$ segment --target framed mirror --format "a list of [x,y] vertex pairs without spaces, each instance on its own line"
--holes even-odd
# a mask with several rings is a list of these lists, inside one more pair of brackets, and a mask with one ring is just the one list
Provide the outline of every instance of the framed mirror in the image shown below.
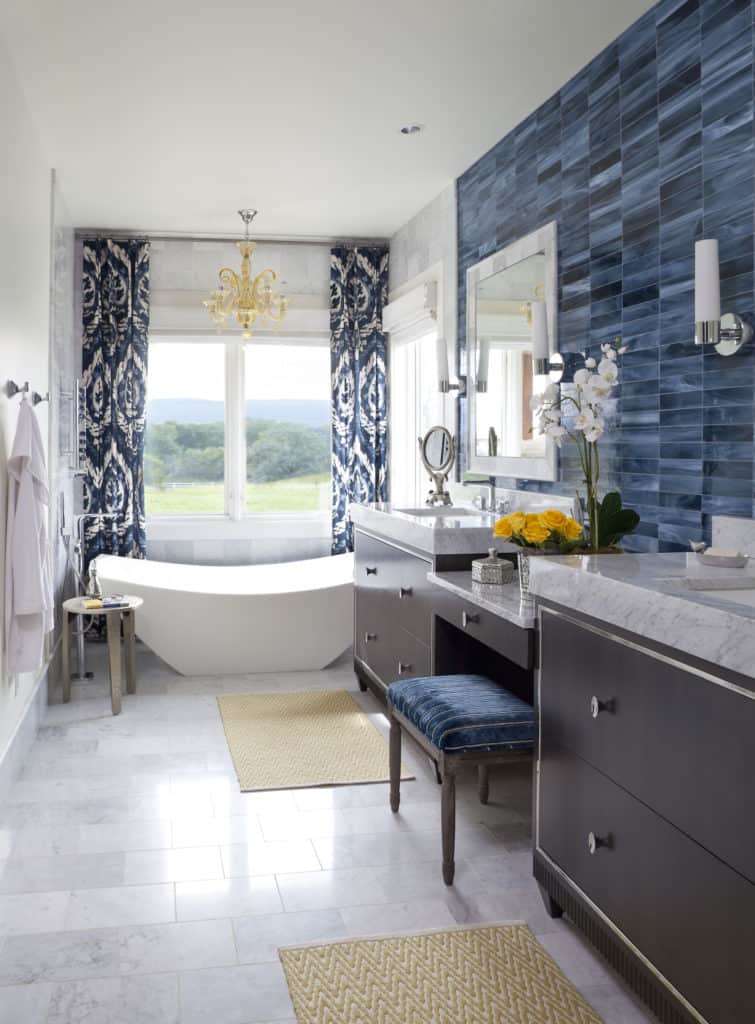
[[467,357],[468,393],[467,468],[472,472],[526,479],[556,480],[557,460],[555,444],[541,432],[529,406],[532,396],[544,390],[549,381],[547,373],[540,372],[546,359],[557,350],[557,244],[555,220],[467,269]]

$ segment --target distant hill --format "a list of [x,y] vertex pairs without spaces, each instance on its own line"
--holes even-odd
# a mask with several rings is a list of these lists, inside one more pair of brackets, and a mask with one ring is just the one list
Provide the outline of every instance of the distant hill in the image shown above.
[[[248,400],[245,404],[247,418],[264,419],[301,424],[314,427],[326,426],[329,422],[330,416],[329,402],[320,400],[271,400]],[[190,398],[180,399],[156,399],[147,401],[147,423],[160,423],[171,421],[187,423],[210,423],[223,421],[223,402]]]

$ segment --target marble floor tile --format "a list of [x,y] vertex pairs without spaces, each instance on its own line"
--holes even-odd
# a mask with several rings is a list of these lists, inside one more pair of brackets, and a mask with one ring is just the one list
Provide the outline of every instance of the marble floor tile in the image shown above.
[[348,659],[321,673],[183,679],[139,645],[139,691],[114,720],[105,688],[106,649],[92,644],[90,662],[98,677],[91,685],[76,687],[70,705],[52,705],[19,780],[0,808],[0,1024],[296,1024],[276,952],[280,946],[464,924],[525,920],[609,1024],[649,1024],[650,1018],[568,922],[548,918],[532,873],[530,845],[531,779],[529,766],[509,766],[491,776],[491,804],[479,805],[473,772],[460,776],[457,792],[457,881],[450,889],[440,881],[440,793],[429,760],[408,742],[403,753],[417,780],[403,783],[400,814],[390,813],[387,784],[241,794],[222,730],[216,700],[217,694],[343,688],[351,692],[384,736],[387,726],[374,696],[357,692]]
[[257,1024],[257,1022],[278,1021],[284,1018],[294,1019],[294,1014],[281,964],[266,963],[191,972],[180,976],[181,1024]]
[[230,919],[119,928],[115,933],[119,949],[120,973],[125,974],[144,974],[168,971],[194,971],[202,968],[235,964],[237,957]]
[[169,923],[175,921],[175,897],[173,884],[129,886],[74,891],[70,896],[63,926],[65,930],[78,930],[131,925]]
[[209,847],[153,850],[127,851],[124,855],[124,885],[147,885],[167,882],[194,881],[223,878],[223,869],[219,847]]
[[[443,882],[441,862],[440,858],[427,861],[404,861],[389,866],[377,867],[372,869],[380,887],[390,892],[394,902],[421,899],[443,899],[448,895],[449,887]],[[456,858],[453,891],[458,896],[466,896],[485,893],[486,888],[479,876],[466,861]]]
[[124,882],[124,853],[108,853],[99,855],[82,855],[78,854],[29,857],[8,860],[0,871],[0,892],[41,892],[120,885]]
[[0,861],[7,859],[11,854],[12,847],[17,838],[17,833],[10,829],[0,829]]
[[[316,838],[312,842],[323,869],[369,866],[381,866],[403,862],[426,861],[440,857],[441,849],[441,835],[439,825],[435,830],[416,830],[402,829],[387,833],[369,834],[353,834]],[[473,857],[484,857],[493,853],[500,854],[501,844],[484,827],[466,827],[459,830],[456,837],[456,852],[459,859],[469,859]],[[528,871],[531,875],[531,857]]]
[[339,908],[349,906],[386,903],[391,901],[393,888],[386,888],[384,880],[378,877],[376,868],[353,868],[307,873],[283,874],[276,876],[284,906],[287,911],[297,911]]
[[220,849],[225,877],[241,877],[251,875],[260,875],[301,872],[319,872],[321,865],[311,841],[307,839],[275,842],[258,842],[242,844],[234,844]]
[[226,878],[221,880],[177,883],[175,889],[176,916],[178,921],[241,917],[245,915],[272,914],[282,913],[283,907],[274,876],[258,876],[254,877]]
[[0,940],[7,935],[26,935],[62,931],[71,893],[62,892],[25,893],[9,895],[0,895]]
[[49,856],[61,854],[72,854],[80,852],[80,827],[75,825],[40,826],[29,825],[15,830],[9,830],[8,834],[13,837],[9,856],[13,859],[34,856]]
[[0,994],[0,1024],[48,1024],[48,1008],[53,987],[51,983],[13,985],[3,988]]
[[234,844],[249,844],[263,841],[262,830],[255,815],[235,815],[230,816],[203,818],[199,817],[195,818],[186,817],[172,821],[172,846],[176,848],[210,846],[228,846]]
[[119,940],[117,929],[100,929],[86,932],[58,932],[35,935],[20,935],[7,937],[2,946],[0,961],[0,985],[30,984],[45,981],[63,981],[117,975],[119,970]]
[[178,976],[173,973],[69,982],[55,985],[52,992],[46,1024],[128,1024],[181,1024],[178,989]]
[[524,921],[538,937],[560,931],[563,926],[562,921],[550,917],[546,912],[536,885],[533,880],[519,888],[487,889],[481,893],[463,894],[457,891],[455,886],[446,894],[446,903],[458,924],[472,924],[503,923],[515,921]]
[[164,820],[159,821],[135,822],[124,824],[95,824],[79,826],[79,850],[83,853],[102,853],[116,851],[144,851],[170,848],[172,839],[171,822]]
[[283,913],[265,916],[241,917],[234,919],[233,925],[239,960],[243,963],[273,962],[278,960],[277,951],[280,947],[341,938],[347,935],[342,912],[335,910],[321,910],[305,912]]
[[601,1015],[606,1024],[647,1024],[654,1019],[650,1017],[649,1012],[630,991],[626,988],[618,977],[614,977],[610,984],[595,986],[581,986],[580,990],[585,998],[597,1013]]
[[365,937],[386,935],[421,930],[456,926],[456,921],[443,899],[420,899],[404,902],[398,902],[374,906],[355,906],[342,908],[341,912],[348,935]]
[[607,964],[595,955],[593,950],[577,930],[566,922],[561,922],[565,925],[552,933],[539,936],[541,943],[556,961],[566,975],[578,988],[607,986],[613,982],[614,976]]

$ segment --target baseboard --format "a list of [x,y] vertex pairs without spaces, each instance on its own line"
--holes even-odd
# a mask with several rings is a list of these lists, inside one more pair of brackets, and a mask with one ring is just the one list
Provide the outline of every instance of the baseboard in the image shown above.
[[52,657],[40,671],[25,707],[8,742],[0,757],[0,800],[5,799],[11,787],[20,774],[27,760],[45,714],[48,701],[48,677],[52,661]]

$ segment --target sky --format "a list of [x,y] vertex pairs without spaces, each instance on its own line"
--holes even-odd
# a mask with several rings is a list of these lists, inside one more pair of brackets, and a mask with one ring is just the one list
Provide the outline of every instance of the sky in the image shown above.
[[[328,399],[330,392],[330,356],[328,344],[298,346],[256,343],[252,340],[246,347],[246,379],[245,398],[253,399]],[[148,399],[169,398],[199,398],[211,400],[224,400],[224,344],[216,342],[185,342],[179,341],[150,340],[148,357]]]

